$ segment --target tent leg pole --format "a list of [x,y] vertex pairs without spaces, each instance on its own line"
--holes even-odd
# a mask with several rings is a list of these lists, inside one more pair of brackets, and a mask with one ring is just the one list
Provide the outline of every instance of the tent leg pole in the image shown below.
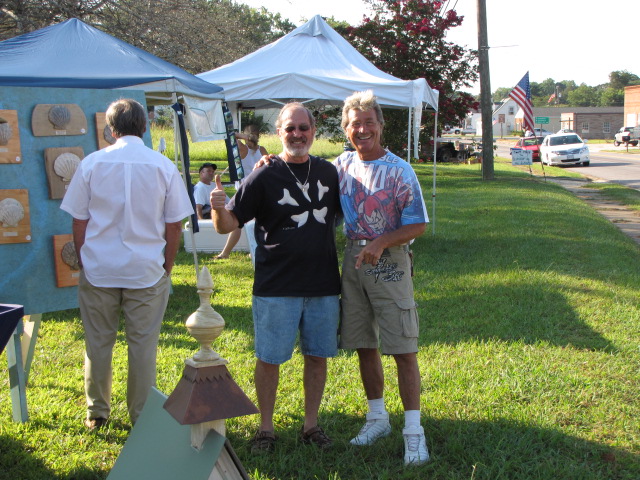
[[[179,141],[180,134],[179,133],[177,117],[177,113],[173,110],[174,128],[174,147],[176,162],[176,166],[178,165],[177,158],[178,152],[180,152],[180,162],[183,175],[183,181],[186,189],[187,187],[187,176],[191,174],[186,169],[184,159],[184,155],[181,148],[181,144]],[[191,226],[190,231],[191,241],[193,249],[194,264],[196,277],[196,281],[198,277],[198,259],[195,244],[195,238],[193,230],[193,226]],[[172,100],[174,104],[178,101],[175,91],[172,95]]]
[[408,112],[408,122],[407,143],[407,162],[410,163],[411,155],[411,142],[412,120],[412,107],[409,107]]
[[437,136],[438,114],[437,110],[435,114],[434,133],[433,164],[433,175],[432,198],[432,235],[435,235],[436,227],[436,176],[437,154]]

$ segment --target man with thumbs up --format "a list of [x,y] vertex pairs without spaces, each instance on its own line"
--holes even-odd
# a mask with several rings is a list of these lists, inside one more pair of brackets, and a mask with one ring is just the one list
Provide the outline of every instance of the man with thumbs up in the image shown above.
[[218,175],[211,195],[212,220],[218,233],[229,233],[255,217],[255,238],[257,243],[252,305],[254,322],[256,361],[255,380],[261,423],[253,441],[252,451],[256,453],[274,450],[276,441],[273,417],[279,374],[279,366],[291,358],[298,332],[300,336],[300,349],[304,357],[305,418],[300,434],[301,441],[325,448],[331,446],[331,441],[318,424],[318,412],[326,380],[327,358],[337,355],[340,281],[335,240],[335,217],[339,207],[337,171],[331,163],[308,154],[315,136],[315,120],[309,110],[300,103],[290,103],[283,107],[276,122],[277,132],[283,147],[282,153],[273,159],[271,167],[253,171],[245,180],[229,203],[225,207],[225,194]]

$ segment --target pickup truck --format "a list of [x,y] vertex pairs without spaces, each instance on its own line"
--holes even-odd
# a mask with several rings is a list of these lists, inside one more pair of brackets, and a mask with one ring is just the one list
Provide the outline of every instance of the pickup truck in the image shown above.
[[630,144],[636,147],[639,143],[640,127],[623,127],[614,135],[614,146],[618,146],[621,144]]

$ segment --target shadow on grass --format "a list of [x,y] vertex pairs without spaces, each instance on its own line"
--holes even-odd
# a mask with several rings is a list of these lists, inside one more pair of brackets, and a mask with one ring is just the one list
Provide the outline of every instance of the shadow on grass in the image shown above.
[[[499,419],[495,421],[430,420],[425,423],[425,431],[432,460],[421,467],[403,468],[403,442],[401,433],[403,420],[400,415],[392,418],[392,434],[367,447],[356,447],[349,444],[349,440],[360,428],[362,419],[338,414],[329,414],[321,417],[320,422],[334,441],[333,447],[325,452],[313,446],[303,445],[297,440],[300,418],[297,425],[282,429],[277,427],[278,442],[277,450],[272,454],[254,456],[250,450],[249,439],[228,432],[229,438],[249,474],[258,478],[341,479],[470,479],[597,479],[637,479],[640,474],[640,456],[623,450],[605,446],[552,430]],[[297,477],[290,475],[294,471],[299,472]]]
[[[472,340],[486,340],[521,341],[527,344],[543,342],[562,347],[570,345],[578,349],[599,350],[613,352],[617,350],[611,342],[580,319],[573,308],[568,304],[565,294],[543,285],[523,283],[515,286],[477,287],[454,293],[448,292],[442,295],[431,296],[427,302],[418,302],[421,328],[420,337],[420,344],[443,343],[455,344]],[[430,312],[440,312],[435,318]]]
[[0,435],[0,474],[0,480],[40,480],[56,478],[54,474],[39,460],[30,452],[25,447],[22,443],[5,435]]

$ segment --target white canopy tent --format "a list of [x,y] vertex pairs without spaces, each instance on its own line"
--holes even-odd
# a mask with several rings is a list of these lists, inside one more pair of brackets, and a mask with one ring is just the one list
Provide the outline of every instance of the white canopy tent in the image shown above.
[[[418,135],[423,107],[436,112],[436,125],[439,91],[430,88],[425,79],[401,80],[377,68],[325,22],[320,15],[316,15],[306,23],[274,42],[234,62],[196,76],[223,87],[226,101],[233,108],[271,108],[294,100],[304,102],[322,101],[328,104],[340,104],[355,91],[372,89],[383,107],[407,108],[409,112],[408,146],[414,144],[414,155],[418,156]],[[434,150],[433,205],[432,222],[435,222],[435,154]]]

